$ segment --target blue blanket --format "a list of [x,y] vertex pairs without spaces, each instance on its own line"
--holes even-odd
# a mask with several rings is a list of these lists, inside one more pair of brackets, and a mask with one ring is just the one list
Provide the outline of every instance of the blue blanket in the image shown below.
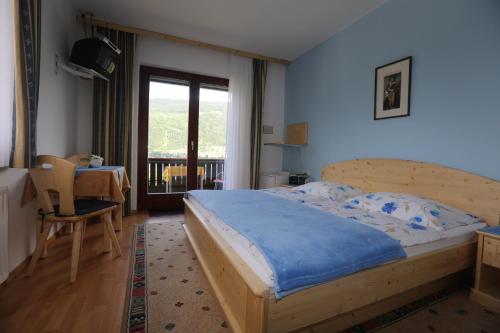
[[188,193],[207,209],[211,211],[223,221],[252,242],[260,251],[268,262],[275,275],[275,292],[278,299],[292,292],[327,281],[335,279],[406,256],[398,241],[373,228],[330,213],[324,212],[297,202],[274,196],[259,191],[241,190],[217,191],[203,191],[195,190]]

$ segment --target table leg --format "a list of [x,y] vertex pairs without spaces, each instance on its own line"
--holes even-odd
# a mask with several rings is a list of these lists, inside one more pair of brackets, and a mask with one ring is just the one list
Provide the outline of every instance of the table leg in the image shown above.
[[118,204],[114,210],[113,211],[112,215],[113,219],[113,224],[115,232],[116,231],[121,231],[122,229],[123,221],[122,223],[123,211],[123,204]]
[[103,251],[104,253],[108,253],[111,252],[112,248],[112,245],[111,240],[108,233],[106,223],[106,215],[110,213],[105,213],[107,214],[103,214],[100,216],[101,222],[103,229]]

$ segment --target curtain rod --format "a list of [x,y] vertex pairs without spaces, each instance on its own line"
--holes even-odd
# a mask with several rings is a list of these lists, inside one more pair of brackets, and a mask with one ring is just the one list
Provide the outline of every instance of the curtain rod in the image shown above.
[[76,16],[78,22],[94,26],[112,29],[131,33],[142,36],[153,37],[186,45],[194,46],[237,55],[244,57],[252,58],[280,64],[288,65],[290,62],[289,60],[271,57],[258,54],[237,49],[225,47],[213,44],[193,40],[168,34],[147,30],[130,26],[123,25],[115,23],[97,19],[87,16],[83,17],[79,15]]

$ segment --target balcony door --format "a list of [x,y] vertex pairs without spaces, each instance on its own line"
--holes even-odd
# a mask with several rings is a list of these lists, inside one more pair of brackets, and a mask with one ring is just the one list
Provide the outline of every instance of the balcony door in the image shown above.
[[176,209],[184,207],[182,199],[186,191],[197,189],[209,190],[220,189],[222,185],[226,152],[226,131],[228,100],[228,79],[219,78],[163,69],[146,66],[140,67],[138,162],[138,209]]

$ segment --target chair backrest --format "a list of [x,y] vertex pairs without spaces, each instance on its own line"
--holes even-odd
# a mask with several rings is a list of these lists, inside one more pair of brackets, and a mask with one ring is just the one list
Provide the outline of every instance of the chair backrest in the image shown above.
[[74,204],[74,195],[73,190],[76,165],[64,159],[48,155],[41,155],[37,157],[37,168],[29,168],[29,173],[37,191],[37,196],[40,207],[44,213],[52,213],[54,209],[50,193],[55,192],[58,194],[59,206],[59,213],[62,215],[72,215],[75,213]]
[[[170,182],[171,181],[173,177],[183,177],[187,176],[187,166],[183,165],[178,165],[180,166],[166,166],[164,167],[163,178],[166,182]],[[197,169],[197,176],[205,177],[205,168],[202,166],[198,166]]]
[[90,158],[91,154],[85,153],[80,153],[67,157],[66,160],[67,160],[77,165],[77,166],[88,167],[89,167],[90,163]]

